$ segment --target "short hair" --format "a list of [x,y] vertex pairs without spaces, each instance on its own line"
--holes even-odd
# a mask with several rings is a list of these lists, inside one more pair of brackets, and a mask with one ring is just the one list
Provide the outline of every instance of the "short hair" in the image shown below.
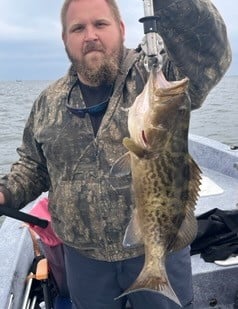
[[[62,31],[65,32],[66,26],[66,16],[70,3],[74,1],[81,1],[79,0],[65,0],[62,7],[61,12],[61,19]],[[117,23],[119,24],[121,20],[121,17],[120,12],[118,6],[116,2],[116,0],[105,0],[106,2],[109,6],[112,12]],[[89,1],[91,0],[87,0]]]

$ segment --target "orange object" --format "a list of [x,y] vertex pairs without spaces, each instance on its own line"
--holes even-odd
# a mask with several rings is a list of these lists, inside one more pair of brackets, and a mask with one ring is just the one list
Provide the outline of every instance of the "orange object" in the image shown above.
[[44,258],[40,260],[37,264],[36,272],[35,277],[36,280],[47,280],[48,278],[48,262],[46,258]]

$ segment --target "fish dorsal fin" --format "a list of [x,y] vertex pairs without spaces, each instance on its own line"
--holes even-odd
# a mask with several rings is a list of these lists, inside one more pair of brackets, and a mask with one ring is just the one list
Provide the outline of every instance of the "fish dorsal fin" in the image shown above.
[[147,152],[147,151],[134,142],[131,138],[130,138],[127,137],[123,139],[123,144],[126,148],[137,156],[137,157],[142,158],[146,156]]
[[199,189],[201,182],[201,170],[190,155],[188,159],[189,162],[190,172],[188,188],[188,197],[186,203],[185,210],[186,214],[182,224],[179,230],[175,241],[172,247],[172,251],[176,251],[181,249],[192,243],[196,236],[197,232],[197,221],[194,212],[199,193]]
[[191,209],[189,209],[179,230],[175,241],[171,249],[171,251],[176,251],[180,250],[185,247],[192,243],[192,242],[195,238],[197,233],[197,221],[194,215],[194,211]]
[[128,152],[126,153],[118,159],[116,161],[113,165],[110,171],[110,176],[113,176],[120,177],[128,175],[131,173],[130,160],[130,153]]
[[127,226],[123,241],[123,246],[126,247],[133,247],[138,246],[143,244],[142,234],[141,229],[139,223],[138,216],[138,212],[136,207],[133,211],[131,219],[128,226]]
[[191,206],[195,209],[196,202],[198,198],[199,194],[202,177],[201,176],[202,172],[198,165],[197,164],[189,154],[189,162],[190,172],[189,189],[190,199],[193,203]]

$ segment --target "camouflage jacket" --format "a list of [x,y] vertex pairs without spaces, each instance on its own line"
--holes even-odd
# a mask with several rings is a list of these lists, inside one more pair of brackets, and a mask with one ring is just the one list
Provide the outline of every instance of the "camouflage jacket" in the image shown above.
[[[78,249],[85,255],[102,260],[113,261],[141,255],[144,248],[126,249],[122,247],[122,241],[126,227],[129,221],[133,204],[130,190],[131,176],[125,176],[117,178],[110,176],[109,171],[113,164],[125,151],[122,142],[123,137],[128,136],[127,121],[128,109],[133,103],[136,97],[142,90],[146,82],[148,73],[144,67],[143,52],[139,48],[135,50],[125,49],[122,67],[115,83],[114,90],[96,137],[95,138],[90,119],[88,115],[83,118],[75,116],[66,108],[66,104],[75,107],[81,108],[85,107],[79,87],[74,87],[78,77],[73,68],[69,70],[68,74],[51,85],[38,97],[34,104],[24,130],[23,143],[18,149],[20,158],[12,167],[10,173],[1,179],[2,190],[6,193],[13,206],[19,209],[45,191],[49,191],[49,207],[52,217],[53,226],[57,234],[65,243]],[[186,76],[191,80],[189,90],[193,109],[200,106],[210,90],[223,76],[231,60],[230,49],[224,24],[220,17],[209,1],[195,1],[188,0],[184,1],[167,1],[169,5],[165,5],[160,8],[155,7],[160,19],[159,29],[166,45],[168,57],[163,69],[167,79],[174,80]],[[174,19],[169,19],[170,14]]]

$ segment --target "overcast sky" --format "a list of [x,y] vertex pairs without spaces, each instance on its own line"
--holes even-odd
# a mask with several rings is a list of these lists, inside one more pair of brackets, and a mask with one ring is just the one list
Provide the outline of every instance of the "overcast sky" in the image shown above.
[[[59,20],[60,10],[63,0],[41,0],[37,1],[27,0],[13,0],[9,1],[5,0],[0,0],[0,80],[51,80],[56,79],[64,75],[69,65],[61,39],[61,28]],[[118,0],[119,5],[123,19],[126,24],[126,45],[129,47],[136,47],[143,35],[142,25],[138,23],[138,19],[143,16],[143,0]],[[228,33],[231,42],[233,53],[233,61],[228,73],[230,75],[238,75],[238,0],[214,0],[213,2],[220,11],[227,25]]]

